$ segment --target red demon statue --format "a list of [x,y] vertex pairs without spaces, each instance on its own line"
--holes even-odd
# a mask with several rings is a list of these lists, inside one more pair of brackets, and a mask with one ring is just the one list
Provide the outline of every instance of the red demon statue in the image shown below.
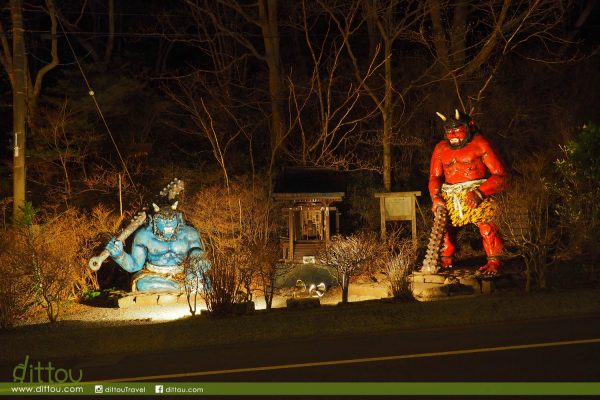
[[446,207],[449,216],[442,243],[441,254],[441,270],[452,268],[457,228],[472,222],[478,227],[487,256],[487,263],[479,269],[479,273],[491,275],[497,274],[501,265],[500,257],[503,251],[503,242],[499,235],[498,227],[493,221],[496,203],[490,196],[502,191],[508,178],[505,167],[489,142],[479,131],[470,116],[456,110],[453,118],[448,118],[440,113],[436,113],[444,122],[444,139],[436,145],[431,160],[429,182],[428,186],[433,205],[434,214],[437,207]]

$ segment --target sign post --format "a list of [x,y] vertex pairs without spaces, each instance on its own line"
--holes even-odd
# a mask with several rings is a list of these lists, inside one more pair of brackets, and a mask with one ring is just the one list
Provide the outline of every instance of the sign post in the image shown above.
[[395,192],[375,193],[374,196],[380,200],[381,239],[386,239],[386,222],[391,221],[402,221],[404,220],[411,221],[412,232],[412,239],[416,247],[417,236],[416,231],[416,197],[421,195],[421,191],[413,191],[409,192]]

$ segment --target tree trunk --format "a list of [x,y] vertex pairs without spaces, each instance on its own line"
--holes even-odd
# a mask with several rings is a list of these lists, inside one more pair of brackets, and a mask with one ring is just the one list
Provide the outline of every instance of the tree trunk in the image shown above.
[[365,20],[366,18],[368,36],[369,40],[369,60],[373,60],[375,56],[377,47],[380,41],[380,37],[377,25],[377,19],[376,12],[377,4],[375,0],[368,0],[363,3],[364,11],[366,15]]
[[347,302],[348,304],[349,284],[349,278],[347,274],[343,274],[342,277],[342,303],[346,304]]
[[453,21],[450,35],[451,57],[451,61],[454,68],[465,65],[466,57],[466,36],[467,28],[468,6],[467,2],[463,0],[457,2],[453,9],[454,10]]
[[265,48],[265,58],[268,68],[269,84],[269,88],[271,107],[271,158],[273,161],[283,144],[284,126],[284,121],[282,109],[282,82],[280,68],[279,41],[277,10],[277,0],[259,0],[259,19],[262,31]]
[[26,86],[27,90],[27,107],[28,117],[26,120],[28,126],[33,135],[38,130],[35,118],[37,114],[37,105],[41,92],[44,79],[47,73],[56,67],[59,63],[57,37],[57,28],[58,24],[56,8],[54,4],[54,0],[46,0],[46,4],[48,8],[48,12],[51,24],[50,31],[52,39],[51,40],[51,61],[39,69],[36,74],[35,79],[32,83],[30,72],[26,64],[25,77],[27,80]]
[[104,57],[104,64],[107,65],[110,61],[112,53],[114,47],[115,29],[114,0],[108,0],[109,34],[108,38],[105,52]]
[[391,148],[392,126],[392,108],[393,104],[392,99],[392,67],[391,65],[392,41],[387,39],[385,42],[385,91],[383,115],[383,133],[382,137],[383,153],[383,175],[384,187],[387,192],[391,191],[392,178],[391,175]]
[[272,307],[273,298],[274,292],[274,286],[273,282],[266,288],[265,289],[265,298],[266,310],[267,312],[271,311]]
[[10,4],[13,33],[13,54],[12,71],[14,79],[13,94],[13,130],[14,134],[13,153],[13,224],[21,220],[22,215],[25,204],[25,148],[26,95],[26,73],[27,67],[25,54],[24,33],[23,25],[22,4],[22,0],[11,0]]

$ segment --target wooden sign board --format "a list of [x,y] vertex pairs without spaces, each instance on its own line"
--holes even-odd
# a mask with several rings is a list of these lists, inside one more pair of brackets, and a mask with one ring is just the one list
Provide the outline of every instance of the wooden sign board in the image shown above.
[[421,191],[413,191],[409,192],[397,192],[375,193],[374,197],[379,198],[380,202],[381,235],[384,240],[386,236],[386,221],[400,221],[404,220],[411,221],[412,225],[412,237],[415,242],[416,240],[416,197],[421,195]]
[[394,220],[402,220],[411,219],[411,216],[414,209],[414,196],[404,196],[402,197],[390,197],[384,198],[385,216],[386,221]]

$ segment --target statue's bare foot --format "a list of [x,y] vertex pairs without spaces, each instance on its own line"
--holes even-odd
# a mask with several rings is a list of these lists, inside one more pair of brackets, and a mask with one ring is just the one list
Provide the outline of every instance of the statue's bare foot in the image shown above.
[[490,259],[486,264],[478,269],[477,274],[481,275],[492,276],[498,275],[500,273],[500,269],[501,263],[499,260],[495,259]]

